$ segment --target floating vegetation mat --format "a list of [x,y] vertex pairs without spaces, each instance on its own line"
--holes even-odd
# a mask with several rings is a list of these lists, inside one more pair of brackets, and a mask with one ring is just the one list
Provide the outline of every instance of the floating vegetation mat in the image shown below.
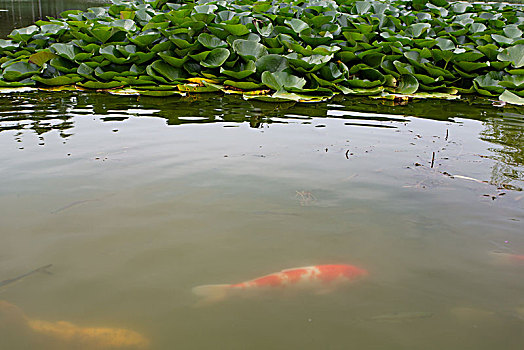
[[309,0],[299,1],[286,0],[280,1],[224,0],[220,1],[170,2],[163,0],[114,0],[111,6],[63,12],[58,19],[41,20],[25,28],[12,30],[8,40],[0,39],[0,90],[12,91],[16,87],[49,87],[59,90],[64,87],[83,89],[106,90],[116,94],[132,94],[158,96],[221,91],[240,95],[247,99],[308,102],[324,101],[336,94],[368,96],[404,100],[414,98],[456,99],[463,94],[476,94],[514,104],[524,104],[524,6],[515,4],[452,2],[442,0],[384,1]]

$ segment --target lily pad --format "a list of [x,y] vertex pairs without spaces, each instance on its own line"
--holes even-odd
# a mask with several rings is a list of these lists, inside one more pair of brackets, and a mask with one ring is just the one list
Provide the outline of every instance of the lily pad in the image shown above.
[[412,94],[416,92],[418,90],[419,86],[418,80],[412,75],[408,74],[403,74],[405,75],[401,75],[398,86],[395,90],[396,93],[405,94]]
[[219,67],[228,59],[230,55],[230,51],[228,49],[224,48],[216,48],[211,51],[204,60],[200,62],[201,65],[208,68],[215,68]]
[[507,90],[506,90],[499,96],[499,100],[500,100],[507,103],[518,105],[524,105],[524,98],[520,97],[517,95]]
[[524,46],[523,44],[519,44],[505,49],[500,53],[498,54],[497,58],[502,61],[508,61],[512,63],[515,68],[519,68],[524,66]]
[[220,73],[234,78],[237,79],[245,79],[256,71],[256,66],[254,61],[247,61],[247,63],[242,62],[237,66],[235,70],[229,70],[222,68],[220,69]]
[[251,60],[255,61],[259,58],[269,54],[268,53],[267,48],[263,45],[259,43],[247,40],[242,39],[238,39],[233,42],[232,49],[240,56],[246,60]]
[[3,71],[3,79],[7,81],[19,81],[25,78],[33,76],[35,74],[39,73],[40,67],[32,63],[26,62],[20,61],[22,62],[16,62],[6,67]]
[[283,71],[279,72],[272,72],[266,71],[262,73],[262,83],[272,89],[278,91],[288,88],[302,89],[305,84],[306,84],[306,80],[304,79]]

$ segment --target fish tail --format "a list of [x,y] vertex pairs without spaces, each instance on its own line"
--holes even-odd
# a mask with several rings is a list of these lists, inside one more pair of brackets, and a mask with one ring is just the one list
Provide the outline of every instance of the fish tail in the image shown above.
[[199,302],[199,305],[203,305],[218,302],[224,300],[228,296],[228,292],[231,286],[232,285],[226,284],[216,284],[212,285],[203,285],[195,287],[192,290],[194,294],[204,298]]

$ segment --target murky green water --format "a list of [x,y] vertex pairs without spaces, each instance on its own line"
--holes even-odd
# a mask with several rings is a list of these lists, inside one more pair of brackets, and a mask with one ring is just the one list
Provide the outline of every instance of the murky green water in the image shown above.
[[[524,187],[522,161],[524,124],[519,110],[453,102],[417,103],[394,108],[366,100],[341,100],[319,105],[256,105],[228,96],[205,95],[200,98],[125,98],[99,94],[42,92],[4,96],[0,100],[1,245],[0,250],[0,279],[11,278],[52,262],[52,275],[34,274],[3,290],[0,298],[18,306],[30,319],[71,322],[79,327],[111,327],[136,331],[151,341],[151,349],[183,348],[260,349],[275,348],[386,349],[520,349],[523,343],[523,265],[490,252],[499,248],[508,253],[523,254]],[[199,299],[190,292],[195,285],[238,282],[290,267],[344,262],[368,269],[369,277],[329,293],[272,293],[254,298],[231,298],[216,304],[195,308]],[[43,349],[69,348],[70,342],[33,334],[10,338],[10,349],[27,343],[33,336]],[[436,156],[431,169],[432,151]]]
[[13,28],[20,28],[31,24],[41,19],[46,19],[47,16],[55,17],[63,11],[73,9],[79,9],[83,10],[92,7],[102,6],[111,2],[110,0],[0,0],[0,38],[5,38],[11,32]]
[[[516,109],[491,107],[488,103],[422,102],[393,107],[366,99],[336,99],[328,104],[306,105],[251,103],[230,96],[208,95],[164,99],[108,96],[100,93],[38,93],[0,95],[0,301],[0,349],[389,349],[521,349],[524,342],[524,264],[508,254],[524,255],[524,111]],[[199,299],[190,290],[202,284],[236,283],[287,268],[319,264],[352,264],[367,269],[370,275],[352,284],[322,293],[287,290],[265,291],[249,298],[233,297],[211,305],[197,306]],[[6,281],[51,263],[50,274],[35,272],[13,283]]]

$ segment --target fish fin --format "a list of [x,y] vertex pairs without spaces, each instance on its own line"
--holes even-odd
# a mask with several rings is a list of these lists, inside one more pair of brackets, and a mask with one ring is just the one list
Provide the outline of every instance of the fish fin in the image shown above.
[[203,285],[192,288],[192,292],[196,295],[203,297],[203,298],[199,303],[199,305],[203,305],[218,302],[223,300],[227,297],[228,291],[232,285],[226,284],[217,284],[213,285]]

